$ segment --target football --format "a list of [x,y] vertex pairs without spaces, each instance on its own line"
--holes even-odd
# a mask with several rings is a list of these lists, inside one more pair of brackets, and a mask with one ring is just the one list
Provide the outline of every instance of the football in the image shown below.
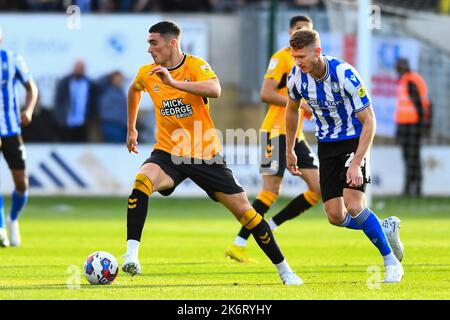
[[84,267],[84,273],[87,280],[90,284],[97,285],[101,284],[102,285],[111,284],[117,276],[118,272],[118,265],[117,261],[115,257],[109,253],[104,251],[96,251],[88,256],[85,262]]

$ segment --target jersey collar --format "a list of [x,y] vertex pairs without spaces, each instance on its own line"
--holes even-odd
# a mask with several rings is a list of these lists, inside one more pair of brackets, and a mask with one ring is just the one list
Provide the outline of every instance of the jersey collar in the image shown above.
[[179,64],[172,68],[167,68],[168,71],[173,71],[181,67],[185,61],[187,55],[184,53],[183,52],[183,56]]
[[311,77],[317,82],[321,82],[325,81],[328,77],[330,73],[329,69],[330,70],[328,58],[327,60],[324,54],[322,57],[324,58],[326,67],[326,71],[323,77],[319,79],[315,77],[311,74]]

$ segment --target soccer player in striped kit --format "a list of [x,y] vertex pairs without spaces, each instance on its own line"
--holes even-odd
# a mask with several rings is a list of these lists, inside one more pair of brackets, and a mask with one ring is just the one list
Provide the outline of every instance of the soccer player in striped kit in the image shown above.
[[[299,29],[290,38],[291,54],[297,61],[288,78],[288,93],[289,97],[286,109],[286,149],[287,169],[294,174],[298,174],[297,157],[294,151],[295,138],[298,124],[298,111],[301,99],[306,100],[312,111],[316,120],[316,135],[318,142],[320,185],[324,205],[329,222],[334,225],[362,231],[378,249],[383,258],[386,269],[384,283],[400,282],[404,273],[400,260],[396,257],[380,222],[376,215],[366,206],[365,195],[366,184],[370,182],[368,161],[367,157],[376,129],[376,122],[370,98],[357,71],[349,64],[339,59],[322,54],[319,35],[315,30]],[[390,233],[396,237],[398,248],[403,252],[398,235],[398,221],[391,221],[395,231]],[[391,216],[391,220],[399,219]]]
[[[28,196],[28,177],[25,168],[25,149],[21,133],[21,125],[27,125],[31,122],[38,95],[38,89],[22,57],[11,51],[0,48],[0,64],[1,68],[0,73],[1,86],[0,93],[0,134],[2,142],[1,146],[1,150],[6,161],[11,171],[15,187],[13,192],[10,213],[6,220],[6,224],[9,229],[9,238],[6,230],[4,212],[3,201],[0,195],[0,247],[15,246],[19,246],[21,241],[20,237],[18,220],[19,216],[26,204]],[[26,96],[25,107],[21,112],[18,100],[17,82],[20,82],[24,87],[26,91]],[[0,46],[2,41],[2,31],[0,27]]]
[[[294,60],[288,46],[279,50],[272,56],[264,78],[260,96],[263,102],[269,103],[268,109],[260,130],[261,162],[260,167],[263,183],[262,189],[252,204],[256,211],[264,216],[276,201],[280,193],[282,182],[286,167],[285,154],[286,139],[285,130],[285,108],[287,101],[287,77],[295,64]],[[305,112],[301,108],[295,146],[294,148],[298,159],[299,171],[303,174],[299,176],[306,182],[308,189],[294,198],[282,209],[268,220],[269,225],[273,231],[283,223],[295,218],[317,204],[321,199],[319,183],[319,177],[317,161],[312,152],[305,138],[302,128]],[[247,229],[242,227],[234,241],[225,251],[226,256],[239,262],[249,262],[253,261],[246,252],[247,243],[250,233]],[[306,15],[296,15],[291,18],[289,33],[291,35],[300,28],[313,28],[313,21]]]

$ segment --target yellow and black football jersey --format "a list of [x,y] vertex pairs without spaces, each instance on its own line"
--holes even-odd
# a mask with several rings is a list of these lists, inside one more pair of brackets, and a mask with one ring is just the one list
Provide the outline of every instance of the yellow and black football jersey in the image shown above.
[[[287,97],[287,78],[295,64],[295,59],[291,56],[289,48],[283,48],[272,55],[269,65],[264,78],[274,79],[278,83],[277,90],[278,93]],[[285,120],[285,106],[280,106],[269,104],[268,110],[261,126],[261,131],[270,132],[270,139],[276,137],[281,134],[282,135],[286,135]],[[304,135],[302,131],[303,120],[304,118],[304,113],[303,109],[300,109],[300,115],[297,135],[297,139],[304,139]]]
[[[156,74],[149,75],[150,71],[159,65],[153,63],[140,68],[134,82],[136,88],[148,92],[154,104],[156,119],[156,142],[154,149],[162,150],[177,156],[202,159],[210,159],[222,149],[220,140],[215,130],[214,125],[209,113],[209,99],[174,88],[164,84]],[[184,54],[182,60],[178,66],[168,69],[173,79],[181,81],[188,81],[192,82],[203,81],[217,77],[207,62],[200,58],[192,55]]]

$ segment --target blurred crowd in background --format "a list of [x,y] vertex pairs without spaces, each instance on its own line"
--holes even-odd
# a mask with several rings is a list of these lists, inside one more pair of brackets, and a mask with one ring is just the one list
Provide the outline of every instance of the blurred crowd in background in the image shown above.
[[[74,65],[71,73],[62,77],[57,83],[54,100],[54,108],[38,108],[35,112],[33,120],[29,126],[23,128],[23,135],[26,142],[58,142],[75,143],[92,142],[125,143],[127,128],[127,102],[125,77],[121,71],[115,70],[97,79],[92,79],[87,75],[85,62],[79,59]],[[149,131],[141,137],[142,142],[154,143],[154,125],[139,125],[140,129]]]
[[[0,10],[9,10],[50,11],[59,11],[63,10],[70,5],[76,5],[80,7],[81,11],[85,13],[90,12],[130,12],[141,13],[158,11],[171,12],[231,12],[236,10],[241,6],[253,3],[262,2],[268,2],[259,0],[198,0],[194,1],[172,0],[75,0],[25,0],[13,1],[0,0]],[[322,0],[282,0],[280,2],[295,6],[323,6]]]
[[[16,1],[0,0],[0,11],[42,11],[59,12],[65,10],[69,5],[78,5],[83,13],[94,12],[101,12],[105,13],[112,12],[123,13],[132,12],[137,13],[156,12],[160,11],[167,12],[233,12],[246,5],[258,3],[264,3],[268,4],[270,0],[197,0],[193,1],[177,0],[20,0]],[[402,0],[378,0],[372,2],[376,4],[398,6],[416,10],[420,10],[436,12],[450,12],[450,0],[415,0],[406,2]],[[334,1],[332,0],[278,0],[278,3],[294,7],[314,7],[323,8],[326,1]]]

